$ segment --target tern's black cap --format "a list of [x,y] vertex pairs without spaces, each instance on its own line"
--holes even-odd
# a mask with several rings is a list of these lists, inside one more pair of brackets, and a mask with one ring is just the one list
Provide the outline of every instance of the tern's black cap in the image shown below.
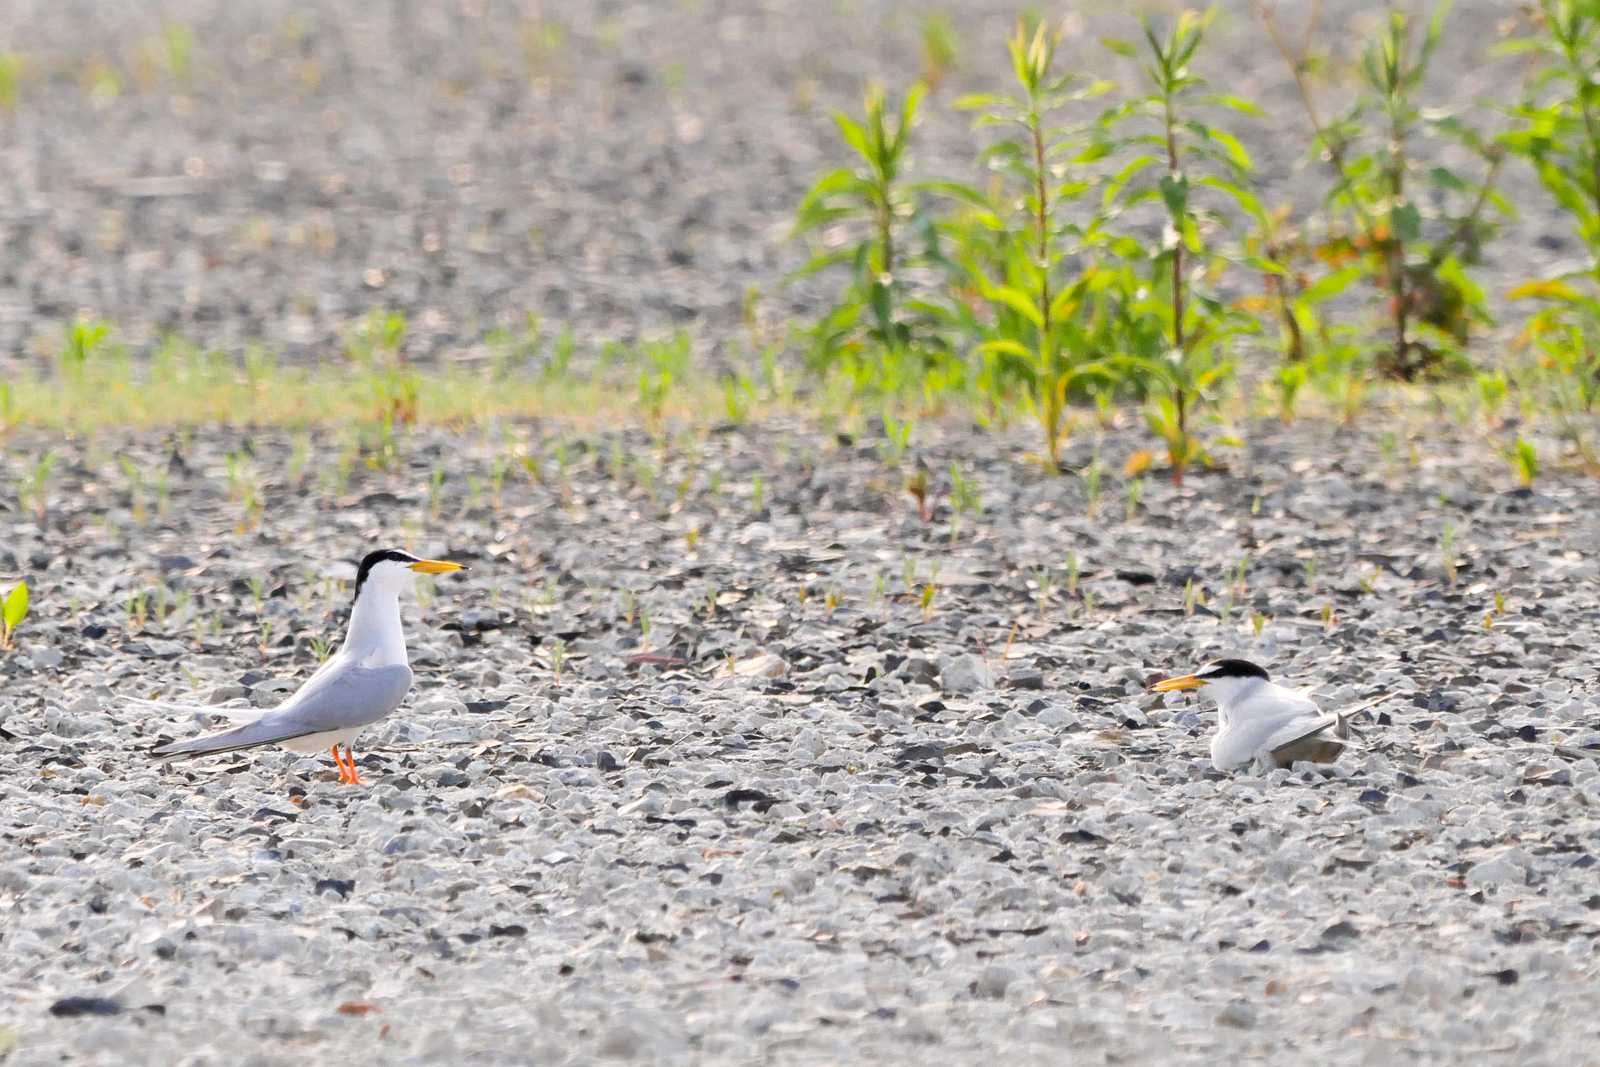
[[1214,660],[1195,672],[1195,677],[1203,679],[1234,678],[1258,678],[1264,680],[1268,679],[1268,673],[1261,667],[1247,660],[1232,658]]
[[418,557],[402,550],[392,549],[380,549],[369,553],[362,560],[358,567],[354,595],[358,598],[372,568],[381,562],[388,561],[404,564],[418,563]]

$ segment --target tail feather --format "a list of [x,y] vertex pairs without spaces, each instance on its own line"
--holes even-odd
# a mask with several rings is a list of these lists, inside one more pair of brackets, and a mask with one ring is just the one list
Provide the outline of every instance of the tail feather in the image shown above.
[[193,704],[181,702],[165,701],[133,697],[120,697],[123,702],[145,710],[194,715],[234,718],[261,715],[261,710],[251,706],[237,707]]
[[151,754],[157,756],[196,756],[224,753],[279,743],[313,733],[300,724],[273,722],[270,718],[255,721],[236,728],[183,741],[170,742],[151,750]]

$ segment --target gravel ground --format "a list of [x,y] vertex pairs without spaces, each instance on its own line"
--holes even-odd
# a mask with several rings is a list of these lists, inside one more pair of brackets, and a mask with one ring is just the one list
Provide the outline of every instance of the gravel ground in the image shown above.
[[[1012,458],[1021,442],[949,431],[916,454],[934,473],[936,509],[927,523],[870,444],[779,426],[685,438],[665,451],[638,436],[568,444],[562,480],[556,436],[411,437],[403,469],[294,482],[294,440],[223,433],[64,444],[43,517],[7,510],[0,570],[32,579],[36,612],[0,665],[0,1059],[15,1063],[530,1062],[990,1062],[1007,1055],[1094,1062],[1581,1063],[1594,1056],[1596,1021],[1597,586],[1592,482],[1556,472],[1520,490],[1468,435],[1302,425],[1256,427],[1226,472],[1149,486],[1131,517],[1118,483],[1092,516],[1079,478],[1046,478]],[[471,563],[406,610],[417,681],[407,705],[360,740],[366,788],[340,787],[330,762],[271,751],[165,765],[141,751],[202,724],[131,709],[124,695],[271,704],[316,665],[312,638],[338,636],[354,558],[393,543]],[[1209,715],[1142,691],[1149,678],[1224,653],[1246,655],[1335,704],[1395,694],[1334,769],[1223,777],[1208,767]],[[254,529],[228,490],[227,455],[254,455],[266,511]],[[495,457],[519,447],[546,458],[547,485],[519,476],[489,488]],[[1118,465],[1142,438],[1113,431],[1071,449]],[[981,496],[981,512],[953,515],[946,492],[952,459]],[[135,501],[116,456],[168,479]],[[39,441],[13,440],[0,463],[9,484]],[[448,458],[451,476],[430,502],[429,471]],[[1181,608],[1189,580],[1206,595],[1191,617]]]
[[[781,424],[653,442],[641,435],[580,439],[548,427],[410,435],[401,469],[331,474],[343,438],[209,430],[172,438],[6,439],[0,485],[17,486],[46,449],[60,457],[41,510],[0,493],[0,581],[28,577],[35,610],[0,669],[0,1059],[7,1063],[454,1063],[986,1061],[1005,1054],[1096,1062],[1582,1063],[1596,1048],[1597,569],[1593,483],[1556,470],[1517,490],[1478,434],[1373,417],[1365,428],[1249,426],[1247,447],[1180,491],[1153,479],[1131,514],[1113,476],[1096,511],[1080,478],[1045,478],[1015,457],[1033,442],[922,426],[916,455],[938,489],[925,522],[875,444]],[[712,352],[738,333],[750,287],[774,323],[815,309],[818,289],[779,287],[802,251],[784,240],[798,195],[840,157],[828,109],[856,106],[866,78],[901,84],[919,68],[917,7],[886,0],[331,4],[0,0],[0,46],[27,59],[14,110],[0,113],[0,367],[81,312],[109,319],[137,346],[169,328],[227,350],[254,339],[297,358],[319,358],[369,306],[404,308],[411,356],[452,358],[530,309],[594,342],[684,328]],[[407,619],[417,683],[405,708],[361,738],[366,789],[339,787],[330,762],[268,752],[165,765],[141,751],[206,724],[131,709],[126,695],[272,706],[340,635],[356,558],[389,543],[470,562],[471,572],[427,585]],[[1333,770],[1224,777],[1208,767],[1209,715],[1142,692],[1150,677],[1231,652],[1340,704],[1394,693]],[[930,109],[917,156],[925,174],[970,174],[972,136],[947,101],[990,80],[1015,4],[950,4],[965,60]],[[1238,0],[1229,0],[1207,69],[1228,90],[1281,103],[1289,84]],[[1507,71],[1478,58],[1505,5],[1459,3],[1439,61],[1451,95],[1505,94]],[[1511,174],[1522,217],[1485,275],[1490,293],[1559,259],[1566,237]],[[1278,106],[1249,142],[1272,200],[1308,191],[1296,118]],[[1101,72],[1095,39],[1128,31],[1121,5],[1075,5],[1064,62]],[[1123,429],[1074,441],[1068,463],[1120,465],[1144,436]],[[1369,22],[1378,4],[1327,0],[1326,33]],[[192,35],[190,74],[169,70],[165,27]],[[952,460],[982,504],[952,511]]]
[[[684,3],[557,0],[360,4],[183,0],[109,6],[89,0],[0,0],[0,45],[28,58],[14,112],[0,115],[0,238],[12,252],[0,266],[0,353],[55,349],[63,322],[85,312],[112,321],[135,346],[173,329],[209,346],[258,341],[298,359],[328,354],[352,320],[378,304],[408,311],[412,357],[454,356],[492,327],[520,324],[529,310],[593,343],[686,328],[713,355],[737,332],[751,288],[763,294],[760,312],[776,324],[816,309],[828,283],[783,288],[804,250],[787,238],[796,204],[818,174],[847,161],[829,113],[858,109],[866,80],[902,87],[924,69],[918,27],[930,6],[885,0],[688,0]],[[1306,174],[1307,137],[1287,72],[1254,21],[1249,0],[1227,0],[1200,66],[1221,89],[1263,101],[1271,116],[1259,122],[1231,121],[1256,157],[1266,202],[1315,199],[1325,176]],[[1019,5],[1012,0],[970,0],[945,5],[959,45],[959,65],[927,107],[915,154],[917,174],[976,179],[970,117],[950,106],[960,92],[1005,89],[1004,41]],[[1514,96],[1518,69],[1483,57],[1510,6],[1498,0],[1462,1],[1438,56],[1434,103]],[[1524,217],[1497,245],[1481,279],[1492,297],[1570,254],[1570,230],[1517,166],[1505,174]],[[1124,5],[1071,4],[1061,66],[1136,83],[1138,70],[1099,49],[1099,37],[1136,35]],[[1321,29],[1328,41],[1358,40],[1382,4],[1326,0]],[[187,77],[169,74],[167,27],[179,27],[193,40]]]

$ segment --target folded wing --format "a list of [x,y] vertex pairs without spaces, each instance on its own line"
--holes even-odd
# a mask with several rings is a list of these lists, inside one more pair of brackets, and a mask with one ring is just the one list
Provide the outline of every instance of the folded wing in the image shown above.
[[1271,736],[1263,747],[1271,756],[1273,763],[1279,767],[1288,767],[1297,762],[1327,763],[1335,761],[1347,746],[1344,739],[1350,736],[1347,718],[1339,715],[1325,715],[1314,719],[1297,719],[1283,725]]
[[159,747],[152,752],[156,755],[202,755],[233,751],[286,741],[314,734],[358,729],[384,717],[398,706],[411,685],[412,673],[405,664],[369,668],[342,664],[337,669],[321,671],[287,701],[255,721],[233,729]]

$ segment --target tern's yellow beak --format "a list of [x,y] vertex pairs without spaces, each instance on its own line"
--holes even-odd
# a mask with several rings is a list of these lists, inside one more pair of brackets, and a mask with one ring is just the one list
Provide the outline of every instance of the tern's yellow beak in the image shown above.
[[416,572],[426,574],[442,574],[466,569],[463,564],[449,561],[422,559],[410,564],[410,569]]
[[1205,684],[1205,680],[1193,674],[1158,681],[1149,687],[1151,692],[1163,692],[1198,690]]

